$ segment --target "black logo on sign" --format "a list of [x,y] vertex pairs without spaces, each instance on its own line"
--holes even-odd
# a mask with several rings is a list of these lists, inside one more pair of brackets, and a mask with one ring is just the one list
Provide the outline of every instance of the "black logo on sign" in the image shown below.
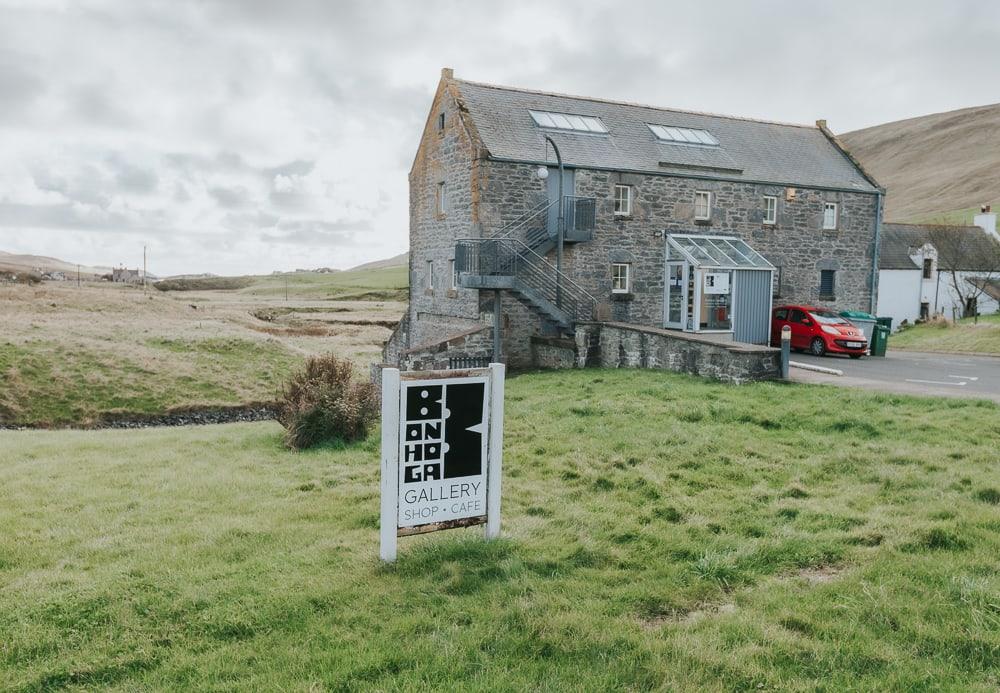
[[404,472],[404,483],[411,483],[479,475],[483,473],[482,444],[486,429],[484,418],[484,383],[462,383],[460,384],[408,386],[406,392],[403,456]]

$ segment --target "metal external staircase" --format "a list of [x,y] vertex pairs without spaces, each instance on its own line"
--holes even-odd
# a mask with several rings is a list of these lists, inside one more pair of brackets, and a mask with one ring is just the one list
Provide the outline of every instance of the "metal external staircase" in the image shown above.
[[[538,206],[505,226],[488,238],[462,239],[457,242],[455,260],[460,286],[467,288],[501,290],[508,291],[555,329],[571,333],[577,320],[592,320],[596,301],[593,296],[549,262],[545,256],[556,248],[557,237],[549,231],[548,219],[557,201],[552,201]],[[584,242],[592,238],[595,219],[595,198],[565,197],[563,201],[564,229],[564,243]]]

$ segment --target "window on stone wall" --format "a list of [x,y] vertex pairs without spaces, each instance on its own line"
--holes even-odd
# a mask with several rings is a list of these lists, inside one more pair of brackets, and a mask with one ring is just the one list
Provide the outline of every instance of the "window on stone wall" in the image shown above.
[[696,191],[694,200],[695,220],[709,220],[711,213],[711,193],[707,191]]
[[425,285],[425,289],[429,291],[433,291],[434,286],[433,277],[433,260],[426,260]]
[[448,264],[449,262],[450,289],[453,290],[457,290],[458,286],[458,276],[456,270],[456,265],[454,259],[449,259]]
[[832,230],[837,228],[838,224],[838,205],[835,203],[826,202],[824,206],[823,227],[824,230]]
[[442,181],[437,184],[435,202],[436,214],[442,216],[446,214],[447,210],[447,194],[446,183]]
[[439,132],[443,132],[445,128],[445,113],[443,112],[438,115],[437,127]]
[[930,258],[925,258],[923,261],[923,270],[922,274],[924,279],[928,279],[932,278],[933,270],[933,260]]
[[834,300],[835,296],[836,274],[835,270],[831,270],[827,269],[820,272],[820,298],[826,300]]
[[773,196],[764,196],[764,212],[763,223],[766,225],[772,225],[776,224],[777,214],[777,198]]
[[619,294],[625,294],[630,292],[630,263],[612,263],[611,269],[612,271],[612,293]]
[[614,214],[617,216],[627,216],[631,215],[631,186],[622,184],[616,184],[614,188]]

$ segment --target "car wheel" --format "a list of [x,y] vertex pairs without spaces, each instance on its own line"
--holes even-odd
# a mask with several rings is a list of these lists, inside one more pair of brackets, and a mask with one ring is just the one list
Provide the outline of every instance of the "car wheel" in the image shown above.
[[812,340],[810,347],[810,353],[816,356],[823,356],[826,351],[826,346],[824,341],[821,337],[817,337]]
[[863,355],[864,354],[859,354],[851,353],[849,355],[851,359],[860,359]]

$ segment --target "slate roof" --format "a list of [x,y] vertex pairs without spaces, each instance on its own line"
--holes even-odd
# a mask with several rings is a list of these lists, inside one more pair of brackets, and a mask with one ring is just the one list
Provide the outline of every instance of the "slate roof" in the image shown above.
[[[591,168],[695,176],[729,180],[749,180],[784,185],[875,192],[876,188],[818,127],[787,124],[659,108],[580,97],[552,94],[459,80],[453,81],[491,158],[534,163],[545,161],[544,133],[556,140],[566,165]],[[599,117],[608,129],[608,134],[573,133],[537,127],[528,109]],[[659,142],[646,123],[708,130],[721,143],[718,148]]]
[[[916,249],[931,241],[931,231],[941,226],[891,223],[883,223],[882,227],[879,269],[917,269],[918,265],[910,258],[910,249]],[[988,234],[978,226],[955,226],[947,227],[950,232],[968,235],[961,245],[966,261],[959,271],[997,271],[1000,267],[996,258],[1000,250],[1000,245]],[[939,248],[939,265],[950,267],[953,263],[949,259],[940,255],[947,250]]]

